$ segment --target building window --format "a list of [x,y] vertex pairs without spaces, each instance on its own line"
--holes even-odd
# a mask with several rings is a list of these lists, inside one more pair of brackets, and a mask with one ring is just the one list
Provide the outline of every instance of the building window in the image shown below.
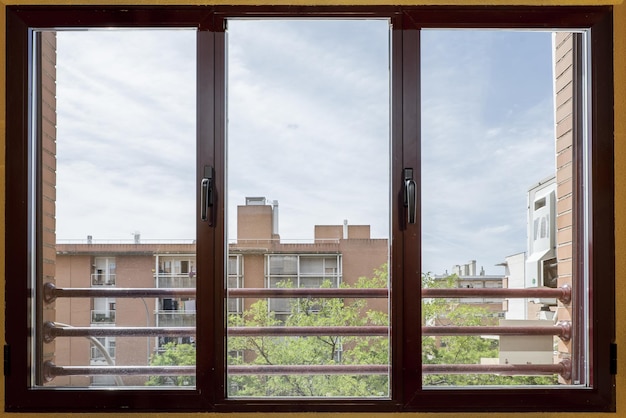
[[112,365],[114,364],[115,356],[115,340],[116,339],[112,338],[101,337],[93,339],[90,351],[91,352],[90,357],[91,364],[103,364],[101,363]]
[[[208,411],[605,411],[615,410],[611,357],[614,323],[612,12],[610,7],[355,7],[331,8],[159,7],[62,7],[8,6],[7,11],[7,172],[6,242],[7,310],[33,319],[31,324],[6,322],[11,374],[6,377],[6,408],[11,411],[163,410]],[[553,31],[554,71],[556,131],[505,143],[515,130],[547,116],[541,112],[520,125],[475,134],[473,124],[495,116],[471,101],[488,92],[507,69],[464,66],[460,75],[454,70],[462,52],[481,59],[483,51],[471,52],[486,31],[499,40],[528,32]],[[119,247],[125,255],[151,254],[148,271],[138,258],[129,258],[130,280],[86,230],[89,255],[56,243],[64,219],[86,218],[108,208],[127,233],[142,225],[158,225],[159,240],[190,238],[189,252],[174,254],[162,243],[153,245],[148,231]],[[466,229],[470,214],[488,210],[480,204],[503,189],[484,190],[518,166],[542,157],[547,143],[556,162],[545,183],[533,172],[505,184],[529,203],[510,210],[508,197],[494,204],[524,225],[519,242],[490,240],[512,225],[503,218],[487,216],[501,223]],[[277,201],[254,197],[236,214],[226,206],[242,199],[247,190],[233,185],[273,186],[288,178],[293,199],[306,208],[296,216],[321,218],[305,252],[280,235]],[[515,247],[492,264],[504,262],[507,287],[492,286],[473,268],[438,277],[455,250],[501,249]],[[355,312],[345,323],[307,327],[308,310],[290,310],[281,327],[271,312],[286,312],[285,301],[306,300],[314,308],[332,299],[341,312]],[[100,62],[98,35],[110,36],[109,42],[142,45],[136,50],[154,55],[138,63],[131,54],[114,62],[142,75],[139,79],[121,76]],[[281,339],[291,338],[287,364],[262,363],[263,352],[237,343],[271,336],[274,351],[282,348]],[[373,41],[384,46],[383,66],[370,74],[363,68],[341,69],[347,58],[371,58]],[[531,336],[544,353],[557,343],[557,360],[539,364],[517,349],[520,340]],[[105,339],[115,351],[117,367],[90,364],[96,357],[88,338]],[[70,253],[91,285],[84,289],[62,281],[71,273],[57,259]],[[194,322],[151,327],[151,301],[158,316],[193,311]],[[493,355],[460,362],[445,357],[462,341]],[[502,119],[515,119],[526,105],[513,94],[508,103],[488,102]],[[340,215],[326,208],[348,210],[356,204],[355,216],[371,217],[370,225],[327,225]],[[61,349],[64,339],[84,339],[86,363],[77,365]],[[294,79],[274,77],[288,63],[318,68],[318,74]],[[73,35],[72,51],[93,54],[89,69],[59,54]],[[237,66],[245,58],[262,63],[270,53],[296,46],[286,60],[277,53],[266,75],[261,66]],[[302,363],[313,345],[296,345],[318,336],[327,362]],[[95,182],[124,190],[104,200],[89,198]],[[504,390],[501,375],[552,376],[551,382],[520,380]],[[85,390],[90,385],[118,386],[120,373],[143,375],[115,391]],[[92,320],[64,323],[68,307],[92,312]],[[521,300],[514,313],[484,306],[498,299]],[[315,33],[314,49],[298,57],[300,35]],[[313,103],[321,92],[344,107],[336,112]],[[351,49],[349,33],[368,34],[368,49]],[[439,41],[447,37],[458,43],[472,39],[466,50],[448,52]],[[130,327],[101,326],[102,310]],[[87,199],[79,210],[65,206],[68,196]],[[539,323],[515,323],[518,312],[527,321],[534,306]],[[436,59],[450,60],[444,71],[428,71]],[[267,177],[250,168],[259,158],[268,168]],[[177,77],[162,79],[157,71],[171,65]],[[120,357],[127,351],[136,357],[119,371]],[[457,106],[436,112],[447,94]],[[62,92],[55,83],[59,76],[72,76]],[[256,39],[260,49],[245,51],[238,47]],[[484,84],[467,82],[491,68]],[[350,393],[339,392],[340,381],[355,383]],[[245,123],[255,111],[266,115],[254,124]],[[546,316],[570,319],[546,327]],[[351,250],[369,264],[349,263]],[[441,88],[452,81],[472,91]],[[69,99],[91,97],[89,108]],[[71,90],[87,78],[90,89]],[[115,116],[108,121],[101,110],[108,106]],[[255,326],[247,326],[260,300]],[[254,221],[228,225],[242,215]],[[102,216],[93,218],[94,229],[104,224]],[[286,108],[298,109],[301,116],[280,112]],[[283,92],[281,102],[265,92]],[[300,155],[296,164],[280,155]],[[65,162],[75,151],[82,161]],[[134,30],[86,31],[102,27]],[[298,326],[289,327],[289,318],[298,316]],[[265,269],[264,277],[251,274],[257,268]],[[136,129],[130,119],[142,120],[141,129]],[[167,125],[176,117],[182,129]],[[502,172],[484,170],[499,163]],[[330,185],[340,191],[329,199]],[[454,156],[458,143],[466,152]],[[303,88],[307,100],[294,95]],[[134,340],[141,350],[128,350]],[[455,379],[458,375],[488,378]],[[371,34],[360,26],[376,26]],[[351,148],[340,148],[357,137]],[[276,386],[281,379],[292,387]]]
[[91,324],[114,324],[116,320],[116,302],[108,298],[94,298],[93,302],[93,306]]
[[[228,259],[228,264],[227,275],[228,273],[227,286],[228,289],[238,289],[244,287],[243,258],[239,253],[234,255],[230,255]],[[234,314],[239,316],[243,311],[243,299],[239,298],[228,298],[228,315]]]
[[[300,255],[267,255],[266,260],[266,272],[265,283],[268,288],[338,288],[341,283],[341,255],[326,256],[322,255]],[[269,298],[268,303],[268,310],[283,323],[292,311],[293,305],[299,305],[297,299],[281,299]],[[312,313],[318,309],[315,304],[306,304]]]
[[176,256],[161,254],[155,254],[155,263],[154,276],[156,283],[156,287],[161,288],[196,288],[196,276],[195,255],[176,255]]
[[[195,255],[187,254],[155,254],[154,259],[155,266],[154,270],[155,287],[171,293],[172,297],[159,298],[155,300],[155,322],[156,327],[165,329],[178,327],[195,328],[197,322],[196,299],[193,291],[196,287],[197,280]],[[171,355],[176,356],[176,351],[184,348],[174,346],[178,344],[192,344],[193,332],[181,337],[160,336],[156,340],[156,353],[165,356],[169,354],[168,348],[172,351]],[[162,362],[163,358],[148,355],[148,365]],[[183,382],[189,382],[184,378],[169,377],[163,379],[163,382],[175,382],[179,380]],[[173,252],[177,244],[171,244],[169,249]],[[150,384],[155,383],[149,380]]]
[[92,277],[92,286],[104,285],[115,286],[116,282],[116,269],[115,258],[107,257],[95,257],[94,261]]

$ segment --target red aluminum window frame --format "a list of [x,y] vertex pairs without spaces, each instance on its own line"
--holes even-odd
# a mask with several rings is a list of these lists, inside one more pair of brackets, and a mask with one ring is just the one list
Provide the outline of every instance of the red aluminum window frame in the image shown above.
[[[386,17],[392,21],[392,149],[401,150],[401,161],[394,169],[392,191],[400,191],[402,180],[395,172],[402,166],[414,166],[419,157],[420,116],[419,99],[419,29],[429,27],[464,28],[591,28],[591,61],[592,119],[591,168],[592,188],[591,199],[593,242],[591,249],[591,329],[587,331],[592,342],[590,362],[592,373],[591,389],[466,389],[423,390],[421,386],[421,334],[418,326],[420,314],[414,295],[420,295],[419,281],[407,273],[420,271],[420,257],[402,255],[420,254],[419,225],[403,225],[403,210],[393,212],[392,307],[392,398],[388,401],[352,400],[254,400],[226,399],[223,386],[224,367],[223,339],[226,331],[220,326],[199,326],[197,336],[206,354],[198,358],[197,390],[127,390],[103,391],[31,389],[29,374],[29,327],[24,314],[6,323],[7,356],[5,360],[6,387],[5,408],[9,411],[123,411],[134,410],[157,411],[611,411],[615,408],[614,377],[611,373],[611,344],[614,340],[613,129],[612,9],[608,7],[393,7],[374,6],[342,7],[193,7],[175,7],[7,6],[7,125],[6,189],[7,196],[5,236],[7,242],[5,279],[7,312],[27,312],[30,290],[24,273],[29,267],[28,195],[29,191],[28,142],[28,110],[29,28],[88,27],[198,27],[198,138],[215,137],[214,142],[199,141],[198,158],[214,160],[216,173],[224,173],[224,22],[231,17],[342,17],[359,18]],[[200,259],[198,268],[220,277],[224,269],[223,212],[216,214],[216,227],[197,240],[199,253],[215,254],[213,258]],[[213,303],[198,306],[199,324],[220,324],[224,301],[223,287],[215,281],[212,289],[206,284],[199,285],[198,294],[214,294]],[[216,196],[224,196],[224,183],[217,180]],[[581,155],[576,158],[577,174],[582,172]],[[34,208],[40,218],[42,208]]]

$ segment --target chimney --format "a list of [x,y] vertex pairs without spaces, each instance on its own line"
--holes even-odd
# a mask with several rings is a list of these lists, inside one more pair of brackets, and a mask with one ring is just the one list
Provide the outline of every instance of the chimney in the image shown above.
[[278,201],[273,199],[272,204],[272,234],[276,237],[279,233],[279,222]]
[[278,219],[277,202],[270,201],[262,197],[246,197],[245,201],[245,205],[237,207],[237,239],[239,244],[248,243],[251,245],[259,240],[270,240],[278,238],[274,231],[278,229]]

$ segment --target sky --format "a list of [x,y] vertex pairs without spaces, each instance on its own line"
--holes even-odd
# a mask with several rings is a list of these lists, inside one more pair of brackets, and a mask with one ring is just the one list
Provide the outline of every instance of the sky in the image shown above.
[[[236,238],[236,205],[244,204],[246,196],[262,196],[279,202],[280,234],[284,241],[312,239],[314,224],[371,224],[373,238],[388,238],[389,218],[389,28],[386,21],[264,21],[244,20],[228,22],[228,224],[229,238]],[[144,240],[193,240],[196,216],[195,143],[195,31],[189,30],[98,31],[58,32],[57,81],[57,239],[64,240],[132,240],[135,232]],[[425,31],[422,35],[422,194],[423,270],[439,273],[474,259],[490,274],[504,273],[496,264],[526,249],[526,193],[529,187],[554,172],[554,139],[551,34],[539,32],[465,31]]]

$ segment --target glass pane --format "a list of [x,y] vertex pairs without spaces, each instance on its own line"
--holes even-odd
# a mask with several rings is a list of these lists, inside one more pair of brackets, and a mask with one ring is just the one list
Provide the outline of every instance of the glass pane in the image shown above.
[[[113,30],[41,32],[41,89],[42,111],[38,116],[42,124],[42,193],[39,197],[43,208],[43,249],[39,256],[43,266],[43,283],[51,283],[62,289],[88,288],[91,294],[78,297],[58,297],[54,303],[43,303],[43,320],[53,322],[58,334],[51,342],[40,343],[36,364],[44,363],[43,373],[49,387],[195,385],[195,295],[193,291],[161,298],[109,294],[119,288],[192,288],[196,287],[195,250],[196,207],[195,154],[195,30]],[[132,366],[158,366],[181,365],[190,367],[185,374],[161,376]],[[138,336],[134,328],[157,327],[149,336]],[[184,330],[173,336],[165,331],[173,326]],[[115,374],[111,374],[109,366],[128,367]],[[121,326],[131,328],[125,335],[116,332]],[[64,336],[67,330],[77,331],[78,336]]]
[[[470,30],[459,31],[429,30],[422,34],[422,179],[423,287],[430,289],[446,287],[464,289],[453,298],[426,298],[422,300],[425,331],[423,338],[424,386],[514,385],[570,384],[566,373],[561,373],[573,352],[560,321],[571,321],[571,307],[563,304],[549,289],[572,283],[572,147],[573,37],[571,33]],[[513,289],[546,288],[548,292],[533,298],[499,294],[487,294],[480,289]],[[496,328],[468,334],[469,326]],[[524,327],[520,335],[511,335],[515,327]],[[544,336],[545,326],[554,331]],[[432,371],[431,365],[446,365]],[[569,133],[569,144],[562,141]]]
[[[387,397],[389,393],[388,282],[389,200],[389,21],[383,20],[234,20],[228,22],[228,236],[230,256],[240,255],[246,290],[270,288],[274,293],[243,298],[243,312],[228,317],[228,397]],[[375,298],[339,298],[336,293],[339,287],[349,292],[362,286],[379,290]],[[315,327],[320,334],[303,332],[304,327]],[[375,333],[359,327],[367,325],[378,327]],[[286,297],[289,291],[303,291],[296,297]],[[305,293],[309,290],[329,292],[323,295]],[[236,296],[232,289],[230,301]]]

